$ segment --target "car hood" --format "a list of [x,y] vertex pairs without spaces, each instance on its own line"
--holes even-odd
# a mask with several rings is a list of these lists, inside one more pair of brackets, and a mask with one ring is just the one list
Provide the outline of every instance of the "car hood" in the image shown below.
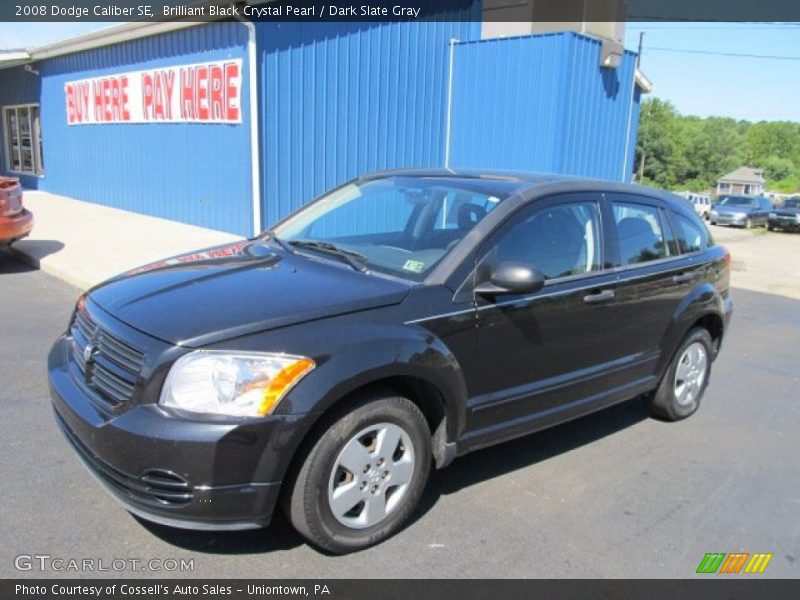
[[408,293],[410,284],[356,271],[344,263],[336,264],[335,259],[308,257],[277,250],[263,241],[255,240],[220,246],[159,261],[119,275],[90,290],[89,297],[103,309],[130,326],[167,342],[192,347],[198,347],[231,338],[306,321],[399,303]]
[[718,213],[749,213],[754,211],[754,207],[750,206],[716,205],[712,208]]
[[800,214],[800,208],[788,207],[782,207],[774,210],[776,214],[787,216],[794,216]]

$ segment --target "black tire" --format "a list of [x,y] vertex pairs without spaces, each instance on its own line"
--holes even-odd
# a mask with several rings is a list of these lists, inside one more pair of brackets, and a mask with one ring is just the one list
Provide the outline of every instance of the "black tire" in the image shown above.
[[[673,357],[657,389],[645,397],[647,408],[652,415],[663,420],[676,421],[684,419],[692,415],[698,408],[710,378],[711,366],[713,354],[713,344],[711,336],[705,328],[698,327],[689,331]],[[699,343],[705,350],[705,368],[701,384],[694,394],[680,399],[676,393],[678,382],[676,378],[676,373],[688,348]]]
[[772,225],[768,222],[767,221],[766,227],[767,231],[773,231],[774,229]]
[[[361,550],[381,542],[401,529],[416,507],[423,492],[430,472],[432,456],[430,431],[424,416],[416,405],[406,398],[389,394],[379,394],[360,399],[330,419],[318,440],[311,448],[290,484],[285,505],[287,516],[298,532],[313,544],[331,553],[340,554]],[[367,491],[363,492],[365,500],[371,500],[368,493],[375,482],[381,485],[380,498],[387,499],[400,488],[391,488],[390,480],[368,479],[380,475],[379,463],[373,463],[378,471],[354,476],[339,465],[340,453],[357,435],[370,427],[387,424],[398,427],[405,433],[412,447],[412,467],[406,471],[411,473],[410,482],[383,519],[370,526],[352,527],[343,524],[334,513],[329,499],[339,472],[359,486],[367,484]],[[402,455],[407,451],[402,439],[397,449]],[[378,444],[375,440],[374,459],[378,461]],[[360,436],[358,440],[368,439],[368,435]]]

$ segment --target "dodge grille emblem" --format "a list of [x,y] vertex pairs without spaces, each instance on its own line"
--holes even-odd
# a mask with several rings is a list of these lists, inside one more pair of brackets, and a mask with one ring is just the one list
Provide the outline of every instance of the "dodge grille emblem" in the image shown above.
[[93,359],[96,352],[97,348],[92,342],[88,342],[83,351],[83,358],[85,363],[91,362]]

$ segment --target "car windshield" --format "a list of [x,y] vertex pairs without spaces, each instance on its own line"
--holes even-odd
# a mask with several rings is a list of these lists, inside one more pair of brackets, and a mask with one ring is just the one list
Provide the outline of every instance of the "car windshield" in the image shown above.
[[348,184],[324,196],[278,226],[272,233],[284,243],[299,251],[331,255],[335,253],[352,263],[354,257],[367,269],[416,281],[422,280],[467,233],[502,201],[522,185],[518,182],[472,178],[394,176]]
[[790,198],[785,201],[784,207],[787,208],[800,208],[800,198]]
[[727,196],[722,199],[719,203],[720,205],[729,206],[750,206],[754,204],[754,200],[752,198],[736,196]]

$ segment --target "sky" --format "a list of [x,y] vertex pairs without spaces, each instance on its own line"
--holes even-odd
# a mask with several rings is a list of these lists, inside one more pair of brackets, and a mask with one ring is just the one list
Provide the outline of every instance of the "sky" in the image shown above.
[[[769,120],[790,120],[800,122],[800,23],[751,24],[747,23],[627,23],[625,44],[628,49],[637,50],[640,31],[645,31],[641,68],[655,86],[652,96],[671,101],[681,113],[702,116],[724,116],[752,121]],[[113,25],[113,23],[75,22],[71,23],[0,23],[0,48],[27,48],[52,42]],[[780,57],[785,58],[761,58],[737,56],[724,56],[719,53]],[[698,51],[706,54],[677,51]]]
[[[754,121],[792,120],[800,122],[800,23],[749,24],[745,23],[627,23],[625,46],[634,51],[638,48],[640,31],[645,32],[640,68],[654,84],[653,96],[672,102],[680,113],[704,117],[714,115]],[[718,53],[788,57],[792,58],[755,58],[739,56],[725,56]],[[688,50],[706,52],[710,54],[679,52],[673,50]]]

